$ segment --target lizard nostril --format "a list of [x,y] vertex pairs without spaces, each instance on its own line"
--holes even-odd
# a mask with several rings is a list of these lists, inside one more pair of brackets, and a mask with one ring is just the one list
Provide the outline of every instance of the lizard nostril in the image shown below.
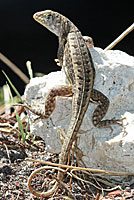
[[35,20],[39,18],[40,18],[41,14],[42,13],[38,12],[34,14],[33,17]]

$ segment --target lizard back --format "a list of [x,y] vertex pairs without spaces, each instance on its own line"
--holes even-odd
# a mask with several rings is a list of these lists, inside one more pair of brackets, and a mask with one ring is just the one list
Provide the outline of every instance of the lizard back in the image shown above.
[[[60,162],[65,163],[67,161],[62,159],[68,157],[65,155],[69,150],[72,144],[73,140],[74,140],[82,122],[84,115],[87,109],[89,103],[94,81],[94,67],[93,65],[91,56],[89,51],[82,36],[81,32],[77,29],[77,31],[72,32],[68,34],[67,38],[67,42],[65,46],[64,55],[63,60],[63,68],[65,68],[66,73],[71,73],[66,77],[69,77],[73,83],[73,88],[72,111],[72,115],[71,120],[62,148],[60,158]],[[66,71],[66,65],[64,67],[64,64],[67,64],[67,62],[66,58],[70,58],[71,60],[71,66],[70,65],[68,66],[73,68],[71,69],[67,69]],[[70,64],[70,59],[69,62]],[[71,77],[74,76],[73,78]]]

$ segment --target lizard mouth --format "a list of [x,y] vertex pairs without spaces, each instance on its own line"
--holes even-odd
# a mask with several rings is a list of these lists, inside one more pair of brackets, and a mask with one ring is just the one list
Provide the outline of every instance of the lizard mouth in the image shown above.
[[39,22],[43,21],[42,14],[39,12],[35,13],[33,16],[34,20],[38,21]]

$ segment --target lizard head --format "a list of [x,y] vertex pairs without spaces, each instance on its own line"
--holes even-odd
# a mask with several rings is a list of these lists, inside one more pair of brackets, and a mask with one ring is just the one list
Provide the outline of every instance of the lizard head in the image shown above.
[[51,10],[44,10],[46,11],[41,11],[34,14],[33,17],[35,20],[44,26],[49,30],[58,36],[60,36],[58,35],[62,32],[63,26],[64,19],[63,21],[63,18],[65,17],[60,14]]

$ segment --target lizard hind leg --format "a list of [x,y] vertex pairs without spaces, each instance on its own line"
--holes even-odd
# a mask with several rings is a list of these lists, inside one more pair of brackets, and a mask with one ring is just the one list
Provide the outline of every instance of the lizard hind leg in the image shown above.
[[72,96],[72,86],[70,85],[61,85],[59,86],[55,86],[57,87],[53,88],[49,91],[45,101],[45,110],[40,110],[40,109],[38,110],[31,107],[31,105],[29,105],[26,101],[26,105],[22,105],[25,107],[29,110],[36,115],[40,116],[33,121],[35,122],[39,119],[48,119],[54,110],[55,109],[56,101],[56,97],[58,96],[62,97],[67,96]]
[[103,94],[99,91],[95,89],[93,89],[91,97],[91,102],[97,104],[99,104],[95,110],[93,114],[92,121],[95,127],[100,128],[110,128],[112,133],[113,130],[111,126],[111,125],[116,124],[120,125],[121,127],[122,125],[122,119],[115,119],[115,118],[108,120],[109,119],[103,120],[102,120],[105,115],[107,112],[109,105],[109,99]]
[[60,96],[58,97],[72,96],[72,86],[70,85],[62,85],[51,89],[49,92],[45,102],[45,114],[47,119],[50,115],[51,115],[55,108],[56,102],[56,97]]

